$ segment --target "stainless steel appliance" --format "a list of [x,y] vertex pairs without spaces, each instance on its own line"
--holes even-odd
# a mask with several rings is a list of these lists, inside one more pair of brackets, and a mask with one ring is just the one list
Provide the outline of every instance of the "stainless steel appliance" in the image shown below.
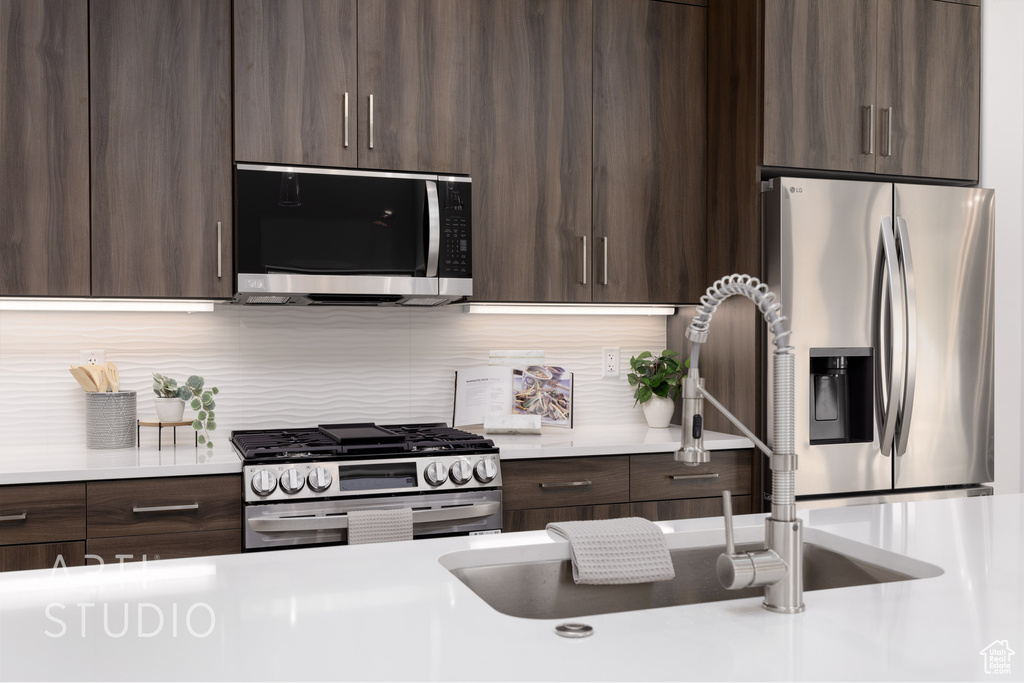
[[[865,496],[864,501],[899,492],[916,496],[981,495],[992,490],[979,484],[994,480],[993,279],[993,191],[985,189],[782,177],[767,182],[763,204],[767,284],[778,296],[795,332],[790,342],[796,352],[796,494],[804,507],[813,506],[814,497]],[[771,411],[771,360],[766,364],[769,407]]]
[[495,533],[501,530],[501,479],[498,448],[486,438],[438,423],[382,426],[371,423],[330,424],[308,429],[250,430],[232,431],[231,442],[243,461],[245,524],[243,547],[245,551],[289,547],[347,543],[348,512],[354,510],[412,508],[414,537]]
[[303,167],[236,164],[237,293],[233,301],[245,304],[321,304],[433,306],[456,302],[472,294],[472,269],[471,180],[467,177]]

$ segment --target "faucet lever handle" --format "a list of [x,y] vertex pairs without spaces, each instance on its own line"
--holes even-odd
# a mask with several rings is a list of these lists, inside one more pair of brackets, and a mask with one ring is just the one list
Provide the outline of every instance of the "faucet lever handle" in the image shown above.
[[722,493],[722,498],[725,533],[725,553],[729,555],[735,554],[733,526],[731,498],[731,492],[725,489]]

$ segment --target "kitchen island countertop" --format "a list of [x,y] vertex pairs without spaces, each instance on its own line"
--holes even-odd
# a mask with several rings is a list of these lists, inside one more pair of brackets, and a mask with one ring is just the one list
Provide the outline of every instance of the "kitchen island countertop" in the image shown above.
[[[559,620],[518,619],[495,612],[442,566],[438,558],[459,550],[557,543],[541,532],[292,550],[126,565],[0,574],[0,680],[591,680],[1021,680],[1024,676],[1024,494],[1006,494],[986,497],[877,505],[800,512],[808,527],[935,564],[943,574],[930,578],[805,593],[806,612],[785,616],[762,610],[760,597]],[[715,544],[721,535],[721,517],[658,523],[667,531],[698,535]],[[592,637],[571,640],[555,635],[554,626],[564,621],[583,621],[594,628]],[[761,515],[737,516],[737,533],[762,527]]]
[[[165,428],[163,447],[158,450],[153,433],[144,433],[153,443],[145,443],[140,447],[117,449],[88,449],[83,445],[27,447],[0,447],[0,485],[234,473],[241,472],[242,461],[228,442],[229,434],[216,434],[213,449],[194,445],[191,427],[182,429],[176,445],[172,443],[170,430]],[[488,435],[501,449],[501,459],[540,458],[670,452],[679,447],[681,427],[675,426],[665,429],[649,429],[644,425],[624,424],[580,427],[570,430],[546,427],[542,435]],[[747,438],[708,431],[704,434],[708,450],[718,450],[753,447]]]

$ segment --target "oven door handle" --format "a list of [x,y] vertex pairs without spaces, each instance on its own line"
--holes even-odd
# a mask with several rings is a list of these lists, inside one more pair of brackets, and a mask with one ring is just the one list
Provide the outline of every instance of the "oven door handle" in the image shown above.
[[[295,517],[264,517],[248,519],[248,525],[254,532],[272,532],[347,529],[349,525],[347,515],[333,515],[329,516]],[[500,502],[488,502],[477,504],[413,511],[413,524],[474,519],[497,514],[500,510]]]

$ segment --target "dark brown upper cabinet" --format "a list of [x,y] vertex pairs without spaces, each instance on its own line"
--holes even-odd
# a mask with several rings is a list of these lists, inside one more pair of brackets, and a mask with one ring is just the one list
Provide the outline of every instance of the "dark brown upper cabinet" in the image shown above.
[[705,249],[706,8],[644,0],[477,0],[473,5],[473,91],[472,172],[474,184],[474,299],[484,301],[668,303],[695,301],[703,284]]
[[469,172],[469,1],[465,0],[305,0],[288,4],[272,0],[235,0],[235,159],[241,161],[465,174]]
[[979,173],[980,107],[980,7],[936,0],[846,0],[837,3],[812,0],[764,0],[764,112],[763,165],[771,167],[786,167],[976,181]]
[[695,302],[705,286],[706,36],[706,8],[642,0],[594,0],[594,52],[593,301],[615,303],[672,303]]
[[277,0],[234,0],[235,156],[238,161],[341,167],[356,167],[358,163],[356,120],[356,0],[300,0],[296,2],[281,2]]
[[86,0],[1,0],[0,5],[0,44],[3,48],[3,75],[0,79],[0,227],[0,296],[86,296],[90,293],[89,204],[89,141],[88,6]]
[[591,300],[591,276],[592,88],[592,3],[588,0],[475,0],[473,4],[472,57],[472,157],[474,228],[474,299],[486,301],[557,302],[587,302]]
[[90,0],[90,76],[92,191],[92,295],[110,297],[183,297],[224,298],[232,296],[231,109],[230,0]]

